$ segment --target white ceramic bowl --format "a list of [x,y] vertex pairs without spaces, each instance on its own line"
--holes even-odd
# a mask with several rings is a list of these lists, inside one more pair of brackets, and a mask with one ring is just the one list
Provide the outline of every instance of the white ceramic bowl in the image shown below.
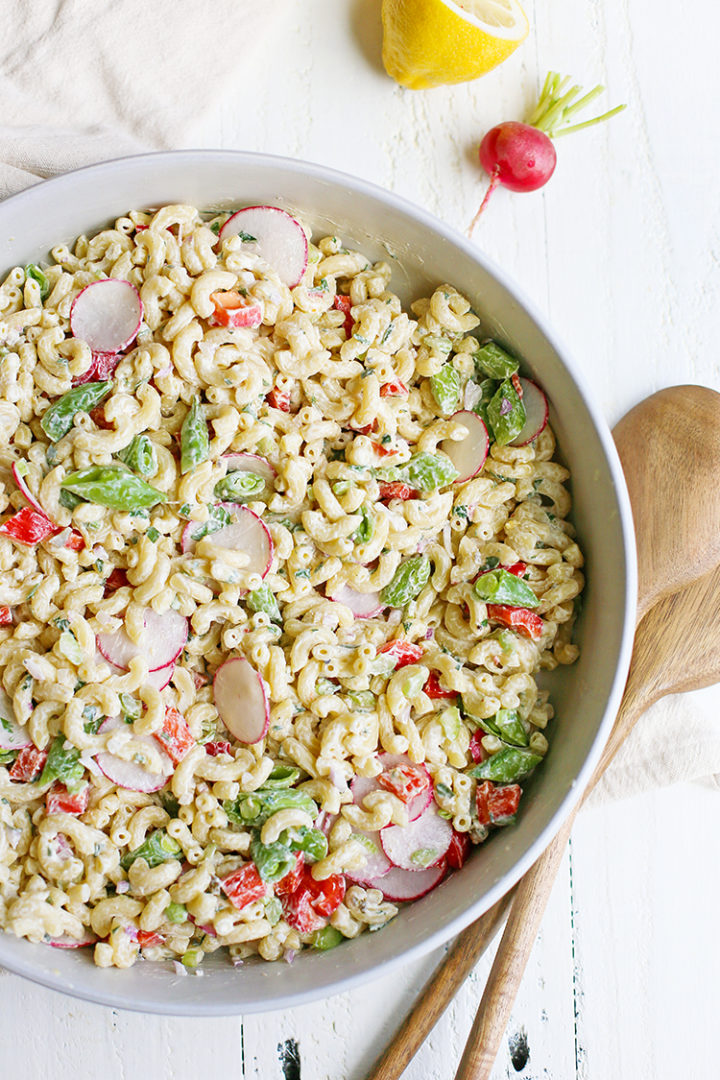
[[300,954],[294,964],[247,964],[238,970],[216,955],[203,964],[204,978],[175,976],[172,964],[139,963],[127,971],[94,968],[89,950],[58,950],[0,933],[0,965],[54,989],[117,1007],[167,1014],[214,1015],[284,1008],[348,989],[448,940],[495,902],[537,858],[572,807],[596,763],[615,716],[626,677],[633,635],[636,582],[632,520],[621,470],[608,429],[565,350],[512,282],[467,240],[420,209],[368,183],[313,165],[279,158],[224,151],[183,151],[132,157],[78,170],[34,187],[0,204],[0,270],[46,257],[51,246],[100,229],[130,209],[184,201],[202,208],[228,208],[260,203],[281,205],[303,217],[320,236],[334,231],[375,258],[389,258],[395,269],[391,287],[407,302],[448,281],[470,298],[487,334],[498,337],[525,360],[525,370],[545,388],[551,403],[551,418],[564,459],[571,466],[575,521],[587,561],[588,583],[578,637],[582,646],[580,661],[548,678],[558,718],[552,724],[550,753],[528,787],[517,825],[496,834],[476,851],[468,864],[378,933],[366,934],[333,950]]

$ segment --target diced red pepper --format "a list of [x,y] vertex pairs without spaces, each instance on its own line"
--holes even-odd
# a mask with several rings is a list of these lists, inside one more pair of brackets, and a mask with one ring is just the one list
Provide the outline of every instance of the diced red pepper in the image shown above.
[[158,946],[164,944],[164,939],[160,934],[150,931],[146,931],[141,929],[137,931],[137,941],[140,949]]
[[299,850],[296,854],[296,860],[294,868],[291,870],[275,883],[274,888],[275,895],[279,897],[289,896],[297,890],[301,884],[303,877],[304,855]]
[[482,745],[482,740],[485,734],[480,728],[474,732],[470,738],[469,747],[469,751],[472,758],[475,763],[480,763],[488,756]]
[[84,540],[81,534],[77,531],[73,530],[68,537],[64,546],[68,549],[75,551],[81,551],[85,546]]
[[393,396],[403,396],[408,394],[408,389],[400,380],[394,379],[382,385],[380,389],[380,397]]
[[542,635],[544,628],[543,620],[536,614],[530,610],[522,607],[515,607],[503,605],[487,604],[487,610],[488,618],[492,621],[497,622],[509,628],[514,629],[524,636],[533,639],[537,639]]
[[301,933],[308,933],[324,925],[325,921],[339,906],[345,895],[345,879],[343,875],[333,875],[322,881],[316,881],[312,876],[309,867],[303,865],[300,884],[293,892],[284,898],[283,903],[284,916],[287,922]]
[[455,869],[460,869],[464,865],[471,848],[471,842],[467,833],[463,833],[453,830],[451,842],[446,854],[446,860],[448,865]]
[[379,496],[381,501],[385,501],[396,498],[406,500],[419,497],[419,492],[403,482],[397,481],[395,482],[379,482]]
[[244,327],[255,328],[259,326],[263,317],[263,308],[258,302],[243,296],[235,290],[213,292],[210,296],[215,308],[214,320],[221,325],[232,328],[240,328]]
[[113,592],[120,588],[129,585],[126,571],[121,568],[114,568],[105,580],[105,596]]
[[377,777],[377,781],[380,786],[396,795],[406,804],[429,787],[431,783],[430,775],[424,767],[416,765],[407,765],[401,764],[390,767]]
[[342,311],[345,316],[343,327],[346,333],[347,337],[351,337],[354,324],[354,320],[351,314],[351,310],[353,303],[349,295],[336,294],[333,301],[333,308]]
[[399,451],[395,448],[391,448],[381,443],[373,442],[373,448],[379,457],[384,457],[396,455]]
[[440,685],[439,678],[437,672],[431,671],[427,680],[423,687],[423,692],[433,700],[446,699],[455,699],[458,695],[458,691],[446,689]]
[[41,750],[32,745],[22,748],[9,771],[10,780],[20,782],[31,782],[39,776],[43,769],[48,757],[48,749]]
[[378,651],[379,654],[387,655],[394,660],[394,670],[398,670],[403,667],[415,663],[421,659],[424,651],[421,645],[404,641],[394,640],[384,644]]
[[362,435],[369,435],[374,429],[375,425],[375,421],[360,428],[353,428],[351,425],[351,429]]
[[65,785],[57,781],[46,795],[46,814],[65,813],[76,816],[84,813],[88,806],[91,785],[87,784],[76,793],[70,794]]
[[278,409],[286,413],[290,413],[291,409],[291,396],[289,390],[282,390],[277,387],[273,387],[266,396],[266,400],[270,407]]
[[523,398],[523,390],[521,382],[519,377],[516,373],[511,376],[511,381],[514,388],[519,398]]
[[498,786],[489,780],[478,784],[476,790],[476,805],[478,821],[481,825],[502,824],[513,816],[517,811],[522,791],[519,785],[515,784]]
[[267,887],[262,880],[254,863],[250,862],[244,864],[220,881],[220,887],[236,909],[241,910],[250,903],[262,898],[266,895]]
[[34,546],[58,533],[60,529],[45,515],[30,506],[25,506],[0,526],[0,532],[25,545]]
[[12,615],[12,611],[10,607],[2,606],[4,607],[0,607],[0,626],[11,625],[13,617]]
[[233,747],[228,741],[214,741],[205,743],[205,752],[214,757],[223,754],[233,755]]
[[114,425],[106,419],[103,405],[98,405],[90,411],[89,415],[96,426],[101,429],[112,430]]
[[504,565],[503,568],[509,573],[519,577],[523,577],[527,569],[527,565],[523,561],[518,561],[517,563],[510,565]]
[[173,706],[167,706],[162,729],[154,734],[155,738],[170,757],[174,764],[178,764],[192,747],[197,743],[184,717]]

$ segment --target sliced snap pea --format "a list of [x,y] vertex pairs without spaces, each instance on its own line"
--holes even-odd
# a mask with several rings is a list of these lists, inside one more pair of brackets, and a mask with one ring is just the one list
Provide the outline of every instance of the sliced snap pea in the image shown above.
[[26,279],[34,280],[40,287],[40,297],[43,302],[49,294],[50,290],[50,283],[46,275],[40,267],[36,264],[31,263],[26,265],[25,270]]
[[459,375],[451,363],[442,365],[441,370],[430,378],[431,391],[440,409],[444,415],[449,415],[456,411],[460,398],[461,384]]
[[109,392],[113,383],[109,381],[87,383],[70,390],[44,412],[40,422],[42,428],[52,442],[57,442],[72,429],[74,416],[79,412],[88,412],[98,405]]
[[274,883],[282,878],[294,868],[296,861],[295,855],[287,845],[278,840],[270,844],[263,844],[256,833],[251,840],[250,853],[252,859],[262,880],[268,883]]
[[381,603],[395,607],[402,607],[418,595],[428,582],[431,572],[431,564],[427,557],[420,555],[413,555],[403,561],[398,568],[389,584],[384,587],[380,594]]
[[249,472],[237,470],[228,474],[214,486],[214,496],[224,501],[241,503],[261,496],[267,487],[265,477]]
[[199,397],[195,397],[182,425],[181,432],[181,471],[183,475],[209,458],[209,433],[206,419]]
[[300,769],[294,766],[279,764],[274,767],[269,776],[265,781],[265,787],[278,788],[285,788],[292,787],[297,781],[301,774]]
[[219,504],[214,504],[208,507],[208,517],[206,521],[198,524],[196,528],[191,532],[192,539],[196,541],[219,530],[231,522],[231,513]]
[[539,602],[534,592],[523,579],[499,567],[481,575],[477,579],[474,586],[474,590],[478,598],[488,603],[520,607],[533,608],[537,606]]
[[280,841],[287,844],[293,852],[301,851],[308,856],[311,861],[316,861],[327,856],[328,846],[327,838],[320,830],[301,826],[283,832],[280,837]]
[[154,445],[148,436],[144,434],[139,434],[134,437],[128,446],[118,453],[118,458],[132,470],[145,477],[150,477],[156,474],[158,468],[157,453]]
[[488,780],[498,783],[512,783],[526,778],[543,759],[525,748],[506,747],[471,769],[468,774],[476,778]]
[[80,790],[84,782],[84,766],[79,760],[81,751],[75,747],[65,748],[66,737],[60,733],[52,742],[44,768],[37,782],[42,786],[58,780],[64,783],[69,793],[73,794]]
[[529,737],[517,711],[506,709],[500,709],[495,715],[494,722],[502,741],[511,745],[524,747],[528,745]]
[[166,501],[167,496],[121,466],[91,466],[68,475],[61,483],[61,489],[69,492],[87,501],[113,509],[133,512],[145,508],[149,508]]
[[433,455],[424,451],[412,456],[408,462],[400,466],[385,467],[375,470],[375,475],[380,481],[395,482],[403,482],[424,492],[434,491],[453,482],[459,474],[449,459],[444,455]]
[[134,861],[139,858],[144,858],[147,862],[149,867],[153,868],[168,860],[179,858],[182,854],[182,849],[177,841],[172,838],[162,829],[158,829],[149,835],[139,847],[125,854],[120,860],[120,864],[123,869],[128,870]]
[[487,407],[487,417],[495,440],[500,447],[506,445],[520,433],[526,421],[526,414],[524,405],[511,380],[507,378],[500,386]]
[[313,948],[324,951],[334,948],[343,941],[343,935],[338,929],[332,926],[327,926],[317,929],[313,934],[311,943]]
[[254,792],[241,794],[233,801],[225,801],[224,806],[225,811],[233,822],[244,827],[261,826],[273,813],[283,809],[300,809],[308,813],[313,820],[317,818],[319,811],[316,803],[305,793],[294,789],[274,789],[261,788]]
[[274,621],[281,621],[281,613],[276,598],[274,594],[268,585],[263,583],[257,589],[249,591],[245,599],[248,607],[254,612],[262,612],[266,614]]
[[494,341],[486,341],[474,355],[477,371],[493,379],[506,379],[517,372],[519,368],[519,362]]
[[354,543],[361,544],[369,542],[372,537],[374,530],[374,524],[373,519],[365,505],[362,505],[359,511],[362,517],[362,522],[352,536]]

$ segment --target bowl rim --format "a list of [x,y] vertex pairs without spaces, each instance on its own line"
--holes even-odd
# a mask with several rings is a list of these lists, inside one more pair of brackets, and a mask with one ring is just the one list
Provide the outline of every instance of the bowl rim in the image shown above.
[[614,673],[601,720],[585,760],[560,804],[525,852],[501,878],[463,912],[418,942],[387,958],[368,970],[353,972],[311,988],[274,997],[271,1002],[212,1003],[200,992],[195,1002],[173,1004],[172,996],[165,1006],[146,1000],[128,1001],[125,994],[87,992],[59,972],[16,956],[4,957],[3,934],[0,930],[0,962],[6,969],[50,989],[84,1000],[125,1010],[177,1016],[221,1016],[270,1011],[299,1006],[364,985],[440,947],[472,923],[509,891],[545,850],[580,799],[601,756],[618,711],[632,655],[637,599],[637,564],[632,511],[620,460],[607,422],[594,401],[581,369],[537,305],[514,279],[463,234],[412,201],[373,182],[318,163],[253,151],[193,148],[146,152],[102,160],[41,181],[9,196],[0,203],[0,229],[13,210],[35,202],[49,190],[72,193],[77,176],[92,177],[122,171],[121,167],[165,159],[192,164],[201,159],[278,168],[348,188],[386,205],[459,248],[500,284],[530,317],[558,358],[577,390],[592,421],[605,458],[618,509],[624,559],[624,618]]

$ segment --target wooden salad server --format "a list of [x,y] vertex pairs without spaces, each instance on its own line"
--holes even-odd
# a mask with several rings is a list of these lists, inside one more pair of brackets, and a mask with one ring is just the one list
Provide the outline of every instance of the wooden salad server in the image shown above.
[[[632,409],[616,426],[614,435],[628,485],[635,522],[639,569],[639,619],[652,607],[638,629],[629,677],[618,717],[588,791],[594,786],[643,710],[663,696],[720,681],[720,627],[713,635],[702,614],[713,590],[720,600],[720,570],[712,570],[720,561],[720,394],[700,386],[678,386],[659,391]],[[522,880],[459,936],[423,990],[411,1013],[368,1075],[368,1080],[397,1080],[466,979],[493,938],[512,901],[513,906],[456,1079],[478,1080],[489,1075],[578,809]],[[684,643],[683,655],[675,656],[678,640]],[[704,491],[704,503],[697,500],[697,491]]]

